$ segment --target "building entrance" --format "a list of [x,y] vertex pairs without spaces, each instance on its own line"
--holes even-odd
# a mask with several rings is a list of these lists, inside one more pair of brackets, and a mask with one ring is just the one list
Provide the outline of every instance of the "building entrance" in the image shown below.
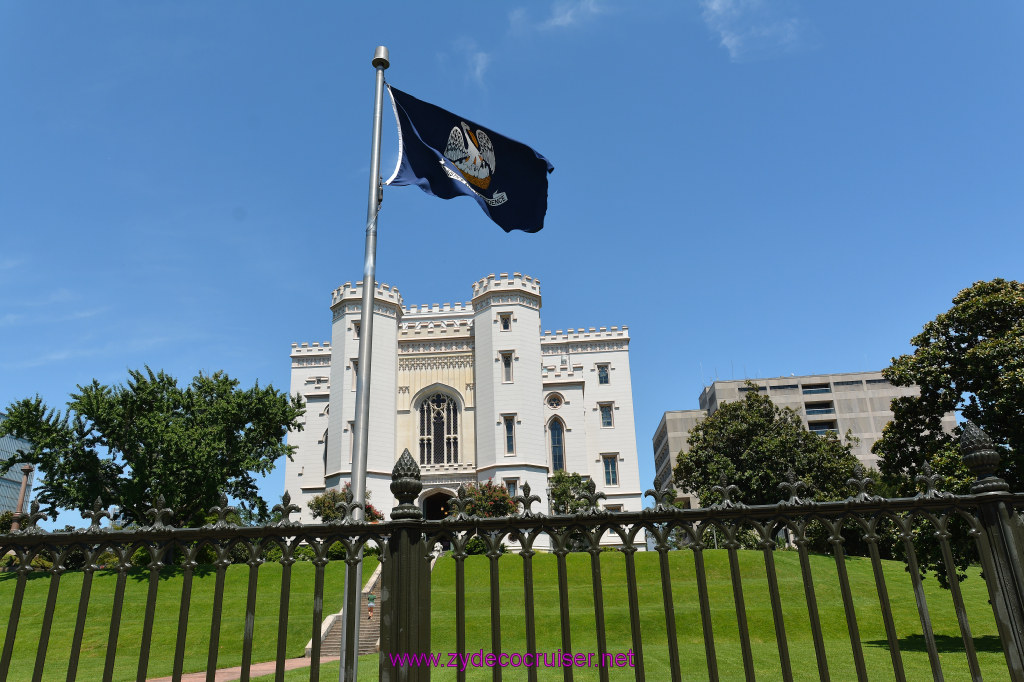
[[446,492],[435,492],[423,500],[423,512],[425,520],[439,520],[445,518],[448,514],[448,504],[449,500],[453,495]]

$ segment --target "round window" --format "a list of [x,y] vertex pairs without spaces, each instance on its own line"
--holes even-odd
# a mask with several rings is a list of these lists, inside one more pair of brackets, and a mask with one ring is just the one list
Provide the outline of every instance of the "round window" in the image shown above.
[[555,409],[559,407],[563,404],[563,400],[561,396],[557,394],[552,394],[547,398],[547,403],[550,408]]

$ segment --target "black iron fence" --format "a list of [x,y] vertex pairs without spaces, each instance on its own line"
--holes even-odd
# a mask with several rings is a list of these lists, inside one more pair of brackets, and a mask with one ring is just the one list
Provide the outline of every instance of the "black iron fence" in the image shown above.
[[[138,679],[204,670],[209,681],[223,660],[226,600],[244,600],[240,651],[229,656],[241,666],[240,679],[250,679],[254,658],[275,660],[275,679],[284,679],[286,659],[296,646],[296,616],[307,624],[297,632],[310,642],[309,680],[321,679],[321,634],[325,598],[343,601],[348,647],[342,651],[342,678],[377,676],[382,680],[464,679],[485,674],[497,679],[599,678],[672,679],[866,679],[880,675],[906,681],[921,675],[907,664],[908,641],[932,678],[941,681],[952,650],[971,680],[983,679],[972,618],[993,624],[1003,659],[989,677],[1024,681],[1024,524],[1020,518],[1024,498],[996,476],[1000,452],[973,426],[961,449],[977,480],[968,496],[941,492],[936,476],[918,476],[922,491],[914,498],[886,499],[872,495],[870,478],[850,479],[855,494],[840,502],[816,502],[802,498],[804,484],[791,478],[779,505],[744,506],[735,487],[722,484],[722,503],[699,509],[675,509],[667,491],[647,491],[655,506],[637,512],[608,512],[592,489],[586,510],[576,515],[546,515],[532,509],[540,500],[524,485],[516,516],[486,519],[467,515],[462,493],[451,500],[449,518],[427,522],[415,502],[421,491],[418,466],[406,452],[396,465],[391,488],[400,502],[388,522],[369,524],[346,519],[332,524],[297,524],[288,518],[299,509],[284,499],[277,524],[255,527],[234,526],[226,501],[213,510],[219,520],[201,528],[172,528],[172,512],[157,500],[148,528],[115,529],[100,504],[86,514],[90,527],[67,532],[44,532],[36,504],[22,531],[0,536],[0,554],[9,571],[0,575],[0,607],[10,605],[0,662],[0,679]],[[378,669],[357,656],[357,632],[366,607],[353,578],[356,565],[372,551],[382,564]],[[924,547],[945,579],[960,641],[936,632],[919,554]],[[965,546],[977,554],[988,603],[966,598],[956,571]],[[831,636],[837,615],[819,607],[824,578],[837,584],[845,641],[838,651]],[[894,605],[905,581],[892,578],[890,555],[901,558],[912,595],[913,628]],[[865,657],[864,627],[877,628],[880,619],[888,661],[877,671],[878,657]],[[253,648],[269,636],[256,630],[257,613],[273,604],[277,627],[275,648]],[[312,598],[293,610],[294,567],[305,559]],[[326,586],[331,566],[343,562],[350,576],[344,599]],[[430,571],[441,546],[454,576],[442,592]],[[702,638],[703,661],[681,654],[682,625]],[[202,608],[211,615],[198,634],[190,617],[197,581],[203,581]],[[126,672],[121,627],[129,616],[142,621],[131,633],[132,672]],[[727,624],[714,586],[716,565],[731,591]],[[60,668],[49,655],[55,619],[67,618],[59,648]],[[281,567],[274,595],[268,596],[259,571],[268,564]],[[855,544],[869,568],[853,580],[847,547]],[[175,574],[176,614],[169,610],[159,585]],[[74,607],[60,607],[62,578],[71,573]],[[474,660],[483,622],[489,624],[489,650]],[[147,586],[143,593],[125,609],[128,580]],[[248,567],[244,587],[227,588],[229,567],[236,577]],[[31,633],[18,626],[28,612],[42,615]],[[104,575],[114,588],[93,595],[95,577]],[[699,629],[679,618],[690,607],[699,615]],[[752,605],[769,614],[766,625],[747,613]],[[483,543],[483,557],[470,558],[470,540]],[[152,665],[154,650],[170,663],[166,671]],[[21,637],[32,641],[35,656],[24,657]],[[581,581],[581,559],[589,564],[589,586]],[[791,634],[797,620],[811,641]],[[39,578],[48,581],[45,598],[34,584]],[[521,583],[508,598],[509,581]],[[441,637],[438,622],[453,632]],[[684,580],[688,597],[676,592]]]

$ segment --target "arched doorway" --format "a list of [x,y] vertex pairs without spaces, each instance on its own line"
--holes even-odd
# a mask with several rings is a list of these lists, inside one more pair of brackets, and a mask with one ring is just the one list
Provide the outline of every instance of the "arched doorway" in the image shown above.
[[422,506],[425,520],[439,520],[445,518],[448,514],[448,504],[450,499],[453,495],[445,491],[438,491],[427,496],[423,501]]
[[[447,491],[440,490],[427,495],[422,502],[423,515],[426,520],[439,520],[447,517],[449,501],[453,494]],[[447,551],[451,549],[450,543],[446,540],[440,542],[442,551]]]

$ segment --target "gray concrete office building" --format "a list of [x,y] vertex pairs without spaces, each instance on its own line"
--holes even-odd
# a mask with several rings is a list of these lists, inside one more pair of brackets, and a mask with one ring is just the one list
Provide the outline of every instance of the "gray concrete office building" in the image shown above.
[[[832,431],[842,436],[849,432],[860,440],[851,450],[865,467],[877,467],[877,458],[871,451],[871,447],[881,436],[883,427],[892,419],[891,400],[897,396],[918,395],[918,387],[898,387],[889,383],[879,371],[866,372],[793,376],[750,380],[779,406],[794,408],[810,431],[821,433]],[[721,404],[742,399],[749,388],[744,380],[716,381],[704,388],[699,398],[700,410],[682,410],[665,412],[654,434],[653,443],[655,462],[655,487],[671,482],[677,454],[688,449],[687,439],[690,429],[699,421],[716,410]],[[950,432],[955,426],[955,415],[950,413],[943,418],[943,428]]]
[[[16,465],[0,477],[0,513],[16,510],[18,498],[23,477],[20,465]],[[18,449],[27,449],[31,446],[28,441],[10,436],[0,436],[0,466],[6,466],[6,461],[15,456]],[[29,478],[26,495],[23,505],[22,512],[27,512],[29,503],[33,474],[29,474]],[[6,418],[0,413],[0,422]]]

